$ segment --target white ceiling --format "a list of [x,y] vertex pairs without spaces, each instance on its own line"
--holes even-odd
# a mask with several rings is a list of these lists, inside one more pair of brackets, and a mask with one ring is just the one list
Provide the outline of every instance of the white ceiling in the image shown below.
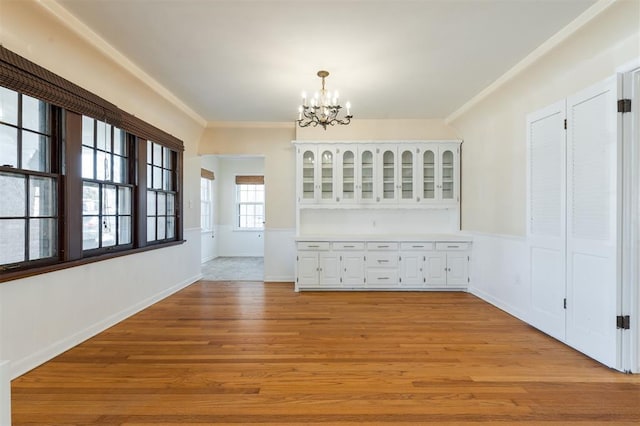
[[596,0],[401,0],[360,1],[254,0],[57,0],[61,5],[207,121],[227,121],[290,122],[296,118],[302,90],[312,93],[320,88],[320,79],[315,75],[319,69],[328,69],[327,89],[340,91],[341,101],[351,100],[354,118],[445,118],[498,78],[592,5]]

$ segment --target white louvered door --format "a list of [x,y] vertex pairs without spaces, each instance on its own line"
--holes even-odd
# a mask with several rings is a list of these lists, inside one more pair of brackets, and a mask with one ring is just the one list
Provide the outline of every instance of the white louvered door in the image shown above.
[[566,190],[565,173],[566,165],[566,140],[564,127],[565,111],[565,102],[561,101],[528,116],[527,135],[528,164],[527,173],[528,196],[527,215],[527,237],[530,261],[531,303],[531,324],[543,331],[561,340],[565,340],[566,322],[564,303],[566,293],[565,270],[565,258]]
[[617,99],[616,80],[612,78],[567,99],[567,323],[566,343],[611,367],[616,366],[617,344],[616,318],[619,290],[619,268],[617,264],[619,246],[620,206],[620,152],[617,134]]
[[531,302],[530,321],[532,325],[610,367],[619,368],[618,355],[620,351],[619,333],[616,326],[616,315],[620,311],[621,271],[619,263],[621,247],[622,175],[621,146],[617,132],[617,87],[615,78],[610,78],[527,117],[527,166],[527,236],[530,264]]

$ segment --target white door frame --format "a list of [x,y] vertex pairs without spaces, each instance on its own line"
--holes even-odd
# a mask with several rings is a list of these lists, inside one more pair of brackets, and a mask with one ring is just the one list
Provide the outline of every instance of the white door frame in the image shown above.
[[630,99],[632,107],[630,113],[618,114],[618,126],[620,130],[621,144],[623,152],[623,179],[622,258],[621,315],[629,315],[631,320],[630,329],[622,331],[621,338],[621,348],[619,360],[620,369],[625,372],[640,373],[640,215],[640,60],[636,60],[618,69],[618,91],[620,99]]

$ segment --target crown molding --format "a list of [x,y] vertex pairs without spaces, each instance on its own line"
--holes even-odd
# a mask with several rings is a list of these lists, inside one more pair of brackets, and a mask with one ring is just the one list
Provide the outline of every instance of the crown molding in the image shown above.
[[162,97],[186,114],[200,125],[204,127],[207,125],[207,121],[169,90],[143,70],[127,57],[120,52],[100,36],[84,23],[72,14],[55,0],[35,0],[41,7],[55,17],[68,28],[74,32],[109,58],[121,66]]
[[558,46],[576,32],[602,13],[618,0],[600,0],[584,12],[562,29],[547,40],[504,74],[452,113],[445,118],[445,124],[450,124],[501,87],[528,68],[549,52]]
[[295,129],[295,122],[262,122],[240,121],[211,121],[206,124],[206,128],[278,128]]

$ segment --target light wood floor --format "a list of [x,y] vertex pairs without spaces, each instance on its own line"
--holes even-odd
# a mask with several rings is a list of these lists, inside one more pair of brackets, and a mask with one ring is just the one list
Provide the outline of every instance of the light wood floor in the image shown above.
[[467,293],[407,293],[401,292],[295,293],[291,284],[199,282],[121,323],[12,382],[13,425],[34,424],[60,425],[81,424],[323,424],[471,424],[475,423],[518,424],[638,424],[640,420],[640,377],[614,372]]

